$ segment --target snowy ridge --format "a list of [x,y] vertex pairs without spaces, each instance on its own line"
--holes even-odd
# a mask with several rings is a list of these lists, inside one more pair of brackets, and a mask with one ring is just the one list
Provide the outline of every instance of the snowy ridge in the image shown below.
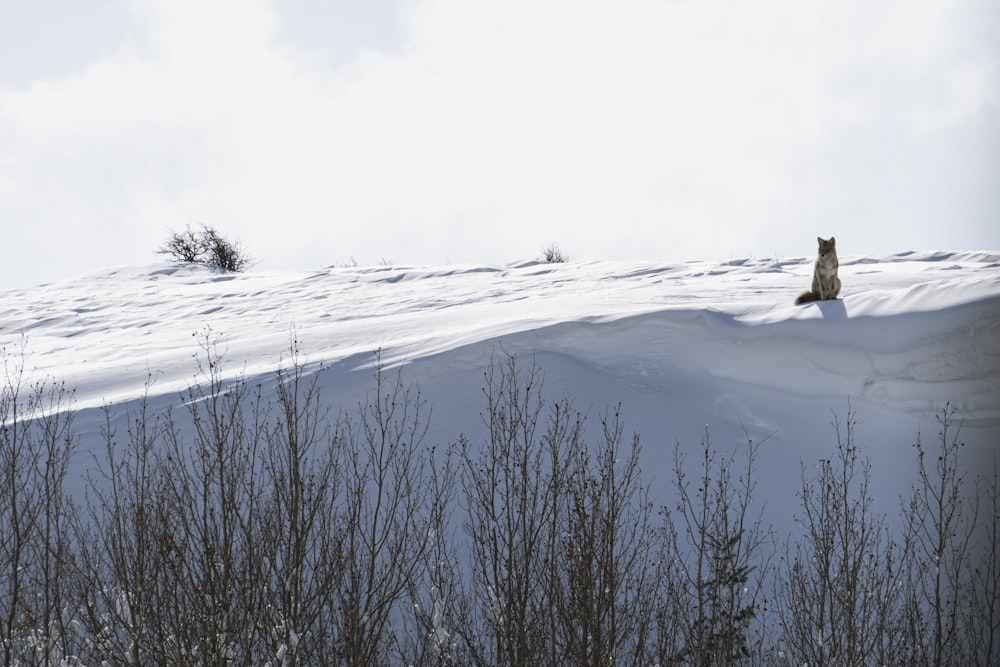
[[314,361],[335,362],[381,348],[390,364],[410,362],[478,343],[535,331],[539,350],[560,351],[603,368],[638,368],[643,372],[669,374],[673,368],[699,369],[720,380],[820,396],[851,394],[912,409],[936,408],[934,396],[945,394],[973,419],[1000,419],[997,383],[1000,351],[1000,254],[981,252],[902,253],[885,258],[845,257],[841,261],[842,300],[801,306],[791,305],[796,294],[810,284],[812,259],[744,260],[663,265],[640,262],[539,263],[531,261],[502,266],[331,268],[315,272],[222,274],[194,265],[127,266],[87,275],[71,281],[0,294],[0,337],[8,348],[24,334],[34,370],[76,388],[79,408],[137,397],[148,371],[158,372],[157,390],[172,393],[189,381],[198,347],[197,334],[212,329],[235,365],[251,374],[268,372],[281,361],[293,327]]

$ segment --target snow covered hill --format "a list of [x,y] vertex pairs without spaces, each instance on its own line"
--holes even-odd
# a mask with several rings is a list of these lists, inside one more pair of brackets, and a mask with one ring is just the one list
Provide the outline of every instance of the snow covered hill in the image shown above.
[[[886,648],[878,664],[917,664],[939,644],[921,619],[955,618],[947,650],[963,664],[994,664],[995,637],[997,477],[1000,467],[1000,252],[940,252],[841,258],[842,299],[792,306],[811,281],[811,258],[655,264],[641,262],[521,263],[504,266],[332,268],[316,272],[223,274],[189,264],[124,267],[25,290],[0,292],[0,361],[7,372],[0,397],[1,528],[0,603],[26,612],[5,616],[4,662],[127,664],[234,660],[240,664],[284,664],[289,655],[326,664],[364,653],[378,663],[503,662],[485,653],[527,627],[537,629],[535,656],[565,654],[565,664],[596,662],[597,651],[634,653],[638,664],[702,661],[722,640],[757,665],[839,662],[857,646]],[[425,440],[413,393],[402,396],[375,369],[379,359],[419,392],[431,415]],[[293,365],[321,390],[320,400],[277,372]],[[71,415],[46,402],[61,383],[73,392]],[[947,604],[934,596],[932,571],[945,573]],[[533,413],[537,392],[561,411]],[[601,634],[619,628],[609,641],[591,641],[593,618]],[[609,623],[614,608],[639,625]],[[639,434],[642,456],[635,458],[628,432]],[[931,469],[918,491],[918,459]],[[753,474],[742,467],[748,450],[755,453]],[[588,415],[578,439],[574,411]],[[350,415],[328,430],[322,418]],[[830,621],[809,614],[829,604]]]
[[502,266],[394,266],[331,268],[311,272],[223,274],[195,265],[162,264],[116,268],[29,289],[0,292],[0,344],[9,354],[23,345],[32,377],[60,380],[73,390],[81,442],[75,474],[82,475],[100,428],[100,406],[111,402],[122,409],[142,395],[148,376],[154,405],[177,404],[180,392],[194,380],[201,342],[208,333],[224,352],[227,372],[268,379],[288,355],[290,337],[296,336],[312,368],[323,364],[323,398],[348,410],[356,406],[371,383],[374,351],[418,386],[433,408],[431,437],[446,444],[465,432],[474,443],[481,428],[483,371],[501,348],[538,364],[544,372],[546,395],[573,398],[576,407],[596,415],[621,402],[627,427],[642,436],[645,474],[666,487],[673,443],[695,446],[708,434],[719,449],[766,438],[760,461],[762,484],[781,524],[791,510],[801,467],[827,454],[836,440],[830,421],[852,409],[861,421],[857,437],[870,456],[886,502],[892,505],[913,479],[910,447],[919,433],[929,441],[937,435],[936,415],[950,401],[964,422],[962,436],[974,460],[987,465],[1000,442],[1000,252],[909,252],[885,257],[842,257],[842,299],[795,307],[793,300],[811,282],[812,258],[762,259],[664,264],[634,261],[551,264],[531,261]]

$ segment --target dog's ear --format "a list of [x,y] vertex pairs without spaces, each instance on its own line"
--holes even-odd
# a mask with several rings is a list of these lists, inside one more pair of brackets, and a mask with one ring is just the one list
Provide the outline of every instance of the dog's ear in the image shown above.
[[822,245],[821,244],[825,241],[820,237],[817,237],[818,244]]
[[829,241],[832,246],[836,246],[836,242],[835,237],[831,236],[830,241]]

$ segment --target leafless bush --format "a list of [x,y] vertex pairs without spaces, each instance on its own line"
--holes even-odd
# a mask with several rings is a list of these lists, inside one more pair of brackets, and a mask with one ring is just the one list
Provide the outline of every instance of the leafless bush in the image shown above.
[[342,582],[333,594],[336,605],[334,651],[324,664],[371,665],[389,664],[400,653],[403,643],[393,627],[393,616],[402,613],[405,602],[436,543],[435,529],[441,525],[436,514],[448,501],[449,482],[429,473],[436,465],[433,449],[424,443],[428,425],[428,408],[418,391],[403,385],[401,374],[389,375],[383,370],[380,355],[376,359],[375,386],[364,403],[358,406],[357,418],[345,418],[341,427],[346,488],[342,503]]
[[189,227],[183,232],[173,232],[157,252],[171,256],[174,260],[189,263],[200,263],[226,271],[241,272],[250,266],[252,259],[238,242],[231,241],[223,236],[215,229],[203,224],[200,231],[194,231]]
[[555,243],[551,243],[542,248],[542,258],[549,263],[563,263],[569,260],[568,258]]
[[159,455],[163,472],[158,490],[158,506],[170,519],[157,519],[158,537],[169,551],[162,586],[163,603],[170,612],[163,620],[164,634],[161,645],[165,660],[171,663],[185,655],[197,655],[210,665],[252,657],[262,629],[254,622],[262,605],[261,592],[254,575],[260,548],[257,537],[260,490],[255,466],[262,443],[267,412],[258,387],[251,387],[241,375],[231,380],[224,375],[224,361],[210,333],[201,338],[203,357],[199,359],[198,379],[185,394],[185,415],[167,413],[163,448]]
[[465,527],[472,568],[468,575],[466,595],[456,620],[461,664],[500,665],[646,665],[654,643],[654,619],[660,588],[655,531],[651,521],[652,507],[640,473],[638,436],[625,445],[623,423],[618,410],[602,419],[599,439],[589,444],[584,437],[585,417],[566,399],[545,405],[541,372],[537,365],[521,366],[514,355],[495,356],[485,375],[486,408],[482,416],[488,439],[477,449],[463,437],[463,505],[468,508]]
[[127,414],[125,443],[120,443],[113,422],[111,405],[104,406],[105,423],[102,432],[105,447],[103,457],[95,455],[95,474],[90,476],[86,520],[78,528],[82,567],[89,585],[82,601],[89,640],[89,658],[94,661],[108,659],[119,664],[140,664],[165,658],[160,650],[169,632],[165,618],[171,614],[171,599],[163,597],[168,589],[162,585],[167,576],[168,560],[176,556],[169,539],[170,514],[164,505],[163,482],[169,471],[156,457],[164,435],[159,417],[150,412],[148,397],[150,382],[147,378],[146,390],[135,412]]
[[971,585],[966,591],[966,602],[961,609],[963,629],[966,637],[965,656],[969,664],[986,665],[996,664],[1000,658],[1000,473],[995,456],[992,471],[981,475],[975,482],[975,497],[979,500],[978,515],[980,520],[976,527],[971,554],[967,564]]
[[342,549],[345,527],[341,524],[337,507],[344,493],[343,462],[331,420],[331,408],[322,402],[318,383],[321,371],[308,375],[297,342],[293,337],[289,367],[278,370],[276,378],[276,413],[266,432],[266,445],[261,454],[260,541],[260,550],[252,561],[258,564],[254,574],[266,592],[262,617],[257,622],[265,626],[266,654],[284,665],[312,664],[328,653],[334,639],[331,629],[335,615],[330,598],[342,580]]
[[540,370],[535,366],[522,370],[511,354],[492,362],[485,375],[486,409],[482,416],[488,439],[477,449],[462,437],[463,474],[462,483],[469,514],[465,523],[471,562],[469,599],[465,603],[465,617],[456,625],[468,663],[498,665],[539,665],[551,661],[545,640],[552,628],[547,584],[555,566],[551,529],[555,522],[558,482],[565,474],[564,450],[579,437],[579,425],[566,405],[554,409],[548,431],[542,431],[539,420],[543,407]]
[[574,441],[566,453],[569,464],[558,493],[552,576],[551,608],[555,621],[553,642],[555,665],[647,665],[655,631],[653,619],[661,590],[656,564],[655,534],[651,520],[653,508],[640,473],[640,446],[637,434],[627,445],[624,441],[624,425],[619,408],[602,418],[600,438],[592,446]]
[[452,522],[458,500],[454,494],[457,475],[454,465],[455,453],[449,448],[443,456],[431,450],[428,482],[433,497],[426,526],[429,537],[427,547],[409,584],[409,598],[412,608],[401,614],[401,627],[400,650],[405,664],[417,667],[447,667],[464,664],[458,660],[456,620],[460,618],[464,590],[461,559],[454,539]]
[[277,371],[275,403],[264,403],[260,385],[250,386],[242,376],[226,377],[223,357],[210,334],[203,336],[198,379],[184,395],[185,411],[162,418],[148,413],[145,399],[129,418],[126,442],[118,444],[109,407],[106,411],[106,457],[92,481],[87,519],[77,533],[89,545],[80,556],[90,592],[82,603],[90,657],[128,664],[384,664],[417,642],[399,636],[398,620],[423,580],[418,575],[436,543],[433,531],[450,501],[450,477],[440,472],[432,449],[424,447],[425,407],[418,395],[377,368],[375,390],[354,416],[334,417],[320,398],[317,369],[308,369],[293,339],[290,366]]
[[75,552],[70,531],[77,511],[65,492],[65,479],[76,442],[72,429],[71,394],[63,385],[44,381],[31,383],[25,375],[23,345],[19,354],[0,349],[5,376],[0,392],[0,648],[4,664],[58,663],[64,659],[72,661],[79,650],[80,635],[72,630],[77,622],[74,600],[76,579]]
[[936,418],[941,426],[937,447],[929,451],[918,436],[915,445],[918,465],[916,486],[903,512],[907,527],[907,603],[903,630],[909,652],[906,662],[913,665],[941,665],[990,664],[1000,647],[1000,607],[996,599],[1000,577],[998,570],[997,479],[980,476],[970,485],[960,458],[964,444],[958,439],[960,428],[956,421],[956,410],[948,404]]
[[679,498],[675,521],[681,528],[682,540],[672,539],[667,546],[672,549],[672,558],[682,565],[680,587],[675,586],[670,597],[673,607],[670,613],[680,617],[682,644],[672,648],[676,653],[658,656],[661,661],[698,665],[721,665],[754,664],[767,648],[762,630],[752,638],[752,624],[760,615],[774,538],[764,525],[760,514],[752,515],[752,493],[755,488],[754,463],[760,444],[748,439],[745,460],[734,477],[735,460],[719,456],[705,434],[693,488],[686,465],[686,459],[679,445],[675,448],[675,484]]
[[173,232],[157,252],[161,254],[170,255],[174,260],[189,263],[198,263],[204,261],[206,249],[201,236],[189,227],[182,232]]
[[890,536],[885,516],[873,508],[870,463],[860,455],[855,437],[856,415],[848,410],[845,434],[839,419],[835,418],[836,446],[833,458],[820,460],[813,476],[803,469],[800,499],[803,514],[799,520],[804,530],[801,541],[789,546],[777,591],[783,642],[793,658],[793,664],[859,666],[877,664],[901,664],[896,624],[901,603],[901,550]]

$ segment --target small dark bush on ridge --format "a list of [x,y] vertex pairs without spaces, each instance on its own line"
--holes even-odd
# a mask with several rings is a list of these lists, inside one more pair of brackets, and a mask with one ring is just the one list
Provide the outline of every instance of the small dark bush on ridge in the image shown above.
[[231,241],[224,237],[215,229],[203,224],[199,232],[188,227],[182,232],[173,232],[157,252],[169,255],[176,261],[191,263],[198,263],[232,272],[243,272],[251,263],[251,258],[238,242]]
[[563,263],[569,260],[568,258],[554,242],[543,248],[543,260],[549,263]]

